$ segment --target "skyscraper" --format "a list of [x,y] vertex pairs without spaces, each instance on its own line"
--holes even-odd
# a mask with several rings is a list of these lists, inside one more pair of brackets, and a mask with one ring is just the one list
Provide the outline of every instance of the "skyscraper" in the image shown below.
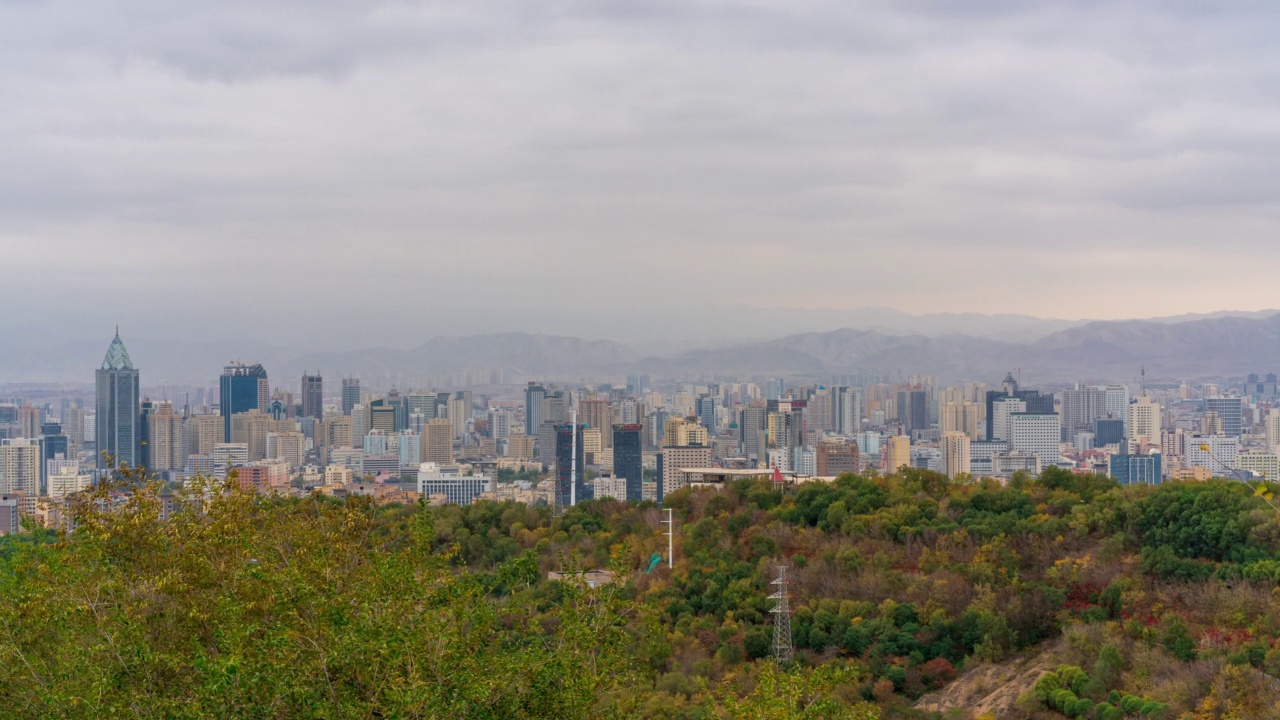
[[714,433],[717,427],[716,418],[716,398],[709,395],[701,395],[695,401],[695,413],[703,425],[709,433]]
[[1076,433],[1092,431],[1094,421],[1107,416],[1107,392],[1105,388],[1090,388],[1077,384],[1076,388],[1061,391],[1062,438],[1065,442],[1072,440]]
[[585,482],[584,445],[582,433],[583,426],[564,423],[555,426],[556,438],[555,456],[556,460],[556,471],[554,489],[554,499],[556,507],[568,507],[585,498]]
[[75,456],[85,441],[85,409],[75,405],[64,410],[61,415],[63,432],[68,437],[69,445],[69,457]]
[[1229,437],[1238,437],[1242,435],[1244,426],[1242,409],[1243,403],[1241,398],[1229,397],[1211,397],[1205,399],[1205,408],[1207,412],[1216,412],[1221,420],[1222,428],[1222,434]]
[[439,465],[452,465],[454,461],[453,450],[453,435],[450,420],[443,418],[437,418],[427,422],[421,436],[424,447],[423,457],[425,462],[433,462]]
[[99,467],[105,467],[109,458],[113,464],[134,466],[139,464],[139,372],[133,365],[130,357],[119,336],[118,330],[107,351],[101,366],[96,372],[96,447]]
[[1151,445],[1159,446],[1162,425],[1161,420],[1161,406],[1148,396],[1143,396],[1130,403],[1127,409],[1126,424],[1129,454],[1137,454],[1141,443],[1145,442]]
[[304,373],[301,382],[302,408],[302,416],[315,418],[319,419],[323,417],[323,380],[319,374],[313,375]]
[[543,402],[546,396],[545,387],[530,382],[526,389],[525,408],[525,433],[531,435],[537,433],[543,421]]
[[269,388],[267,374],[261,364],[246,365],[236,362],[225,367],[220,380],[220,413],[224,420],[224,434],[225,442],[231,442],[232,426],[231,419],[233,415],[255,410],[266,413],[269,399]]
[[969,474],[971,470],[971,441],[968,435],[962,432],[947,432],[942,436],[943,472],[953,479],[961,474]]
[[342,382],[341,403],[342,411],[344,415],[350,415],[354,407],[360,403],[361,397],[361,393],[360,382],[358,378],[344,378]]
[[1007,439],[1011,450],[1035,453],[1039,457],[1042,468],[1057,464],[1060,459],[1061,427],[1061,417],[1056,413],[1024,412],[1014,412],[1009,415],[1009,435]]
[[985,397],[986,401],[984,414],[987,424],[985,438],[989,441],[1009,438],[999,435],[1000,425],[993,405],[1002,398],[1022,400],[1022,406],[1007,405],[1006,409],[1010,412],[1054,413],[1054,399],[1052,395],[1042,395],[1036,390],[1021,390],[1012,373],[1008,373],[999,391],[987,391]]
[[643,476],[641,424],[614,424],[613,429],[613,452],[614,476],[625,479],[626,501],[640,502],[643,498]]
[[602,447],[612,447],[612,435],[610,431],[611,425],[612,410],[609,401],[595,398],[586,398],[579,403],[579,421],[588,428],[601,430]]
[[172,403],[158,402],[153,407],[150,415],[147,419],[147,473],[165,473],[181,470],[183,461],[182,452],[182,416],[174,412]]
[[28,496],[38,495],[40,491],[42,456],[40,439],[17,438],[0,440],[0,492],[5,494],[21,492]]

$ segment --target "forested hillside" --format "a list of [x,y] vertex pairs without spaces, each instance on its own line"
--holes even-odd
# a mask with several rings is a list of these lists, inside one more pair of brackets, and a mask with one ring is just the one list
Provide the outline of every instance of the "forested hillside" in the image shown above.
[[[1002,484],[951,481],[934,473],[905,470],[900,474],[781,489],[760,481],[740,481],[722,490],[681,491],[666,499],[677,520],[675,568],[643,572],[654,552],[667,554],[659,507],[601,500],[564,511],[487,502],[465,507],[376,506],[361,500],[281,500],[193,487],[167,511],[153,489],[141,488],[120,505],[105,486],[79,500],[80,527],[69,536],[43,531],[5,538],[0,588],[0,714],[14,717],[847,718],[1127,718],[1280,718],[1280,601],[1280,527],[1275,512],[1245,484],[1218,482],[1118,488],[1107,478],[1055,471]],[[796,659],[782,668],[772,662],[771,582],[780,563],[788,566]],[[596,589],[546,578],[549,571],[610,568],[618,581]]]

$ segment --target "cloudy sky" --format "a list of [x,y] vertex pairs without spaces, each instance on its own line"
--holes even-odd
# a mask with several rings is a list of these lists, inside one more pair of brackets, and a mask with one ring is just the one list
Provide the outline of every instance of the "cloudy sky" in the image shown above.
[[118,321],[158,333],[273,334],[277,337],[393,342],[397,335],[527,328],[612,338],[619,317],[694,318],[707,306],[808,309],[889,306],[913,313],[965,311],[1108,318],[1274,307],[1280,183],[1280,20],[1274,3],[1239,3],[1228,13],[1194,2],[1064,3],[795,0],[358,2],[133,0],[103,3],[0,0],[0,242],[13,326],[51,323],[71,329]]

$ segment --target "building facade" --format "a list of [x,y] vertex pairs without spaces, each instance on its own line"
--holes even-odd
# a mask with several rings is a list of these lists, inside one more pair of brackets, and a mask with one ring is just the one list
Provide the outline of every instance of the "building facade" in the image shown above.
[[117,332],[96,375],[96,440],[97,464],[101,469],[109,464],[135,466],[141,463],[139,428],[140,420],[139,372],[133,365],[130,357]]

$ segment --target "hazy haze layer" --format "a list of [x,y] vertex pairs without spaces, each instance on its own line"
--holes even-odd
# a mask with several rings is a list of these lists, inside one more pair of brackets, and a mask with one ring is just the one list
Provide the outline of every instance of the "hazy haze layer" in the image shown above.
[[61,1],[0,2],[0,239],[12,305],[0,327],[16,344],[109,335],[113,323],[156,337],[231,337],[314,348],[328,342],[411,347],[436,334],[525,330],[630,341],[759,338],[851,324],[837,320],[788,324],[789,312],[887,306],[913,313],[948,311],[1107,319],[1274,306],[1280,125],[1280,52],[1273,40],[1280,7],[1254,3],[1213,11],[1192,3],[835,2],[502,2],[432,3],[127,0],[99,6]]

